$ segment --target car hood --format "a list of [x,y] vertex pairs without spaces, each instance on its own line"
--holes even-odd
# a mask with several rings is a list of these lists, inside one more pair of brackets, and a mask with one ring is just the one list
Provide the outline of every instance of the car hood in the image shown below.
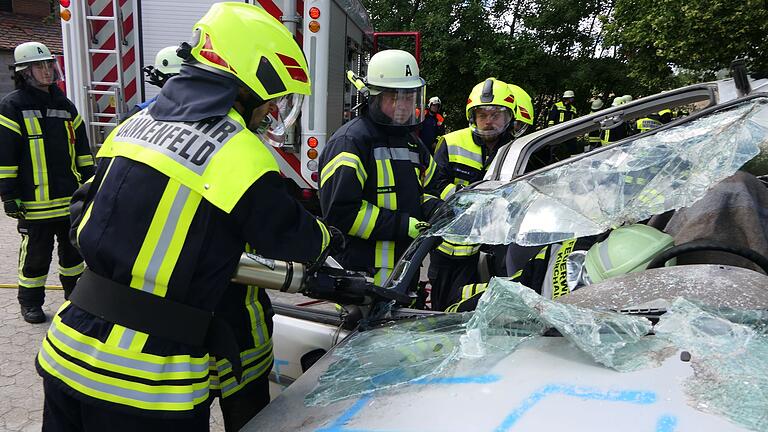
[[247,425],[243,430],[305,431],[381,431],[552,430],[566,426],[578,430],[672,431],[677,430],[761,430],[766,426],[764,412],[768,344],[765,313],[710,308],[678,297],[654,326],[648,318],[586,309],[547,300],[517,283],[494,279],[475,313],[443,315],[389,325],[353,335],[328,354]]

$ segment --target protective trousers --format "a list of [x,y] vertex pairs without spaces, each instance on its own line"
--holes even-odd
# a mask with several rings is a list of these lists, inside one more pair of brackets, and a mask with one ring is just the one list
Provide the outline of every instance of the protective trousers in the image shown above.
[[68,218],[54,221],[35,223],[20,224],[18,230],[22,237],[19,252],[19,284],[18,299],[20,304],[26,307],[43,306],[45,295],[44,288],[52,258],[54,238],[58,244],[59,276],[67,300],[74,287],[76,282],[82,273],[84,268],[83,260],[78,251],[69,241],[69,232],[70,224]]
[[478,266],[479,254],[477,253],[468,256],[456,257],[450,257],[439,252],[432,252],[430,255],[430,263],[428,271],[428,278],[431,284],[431,309],[435,311],[443,311],[461,298],[461,289],[463,286],[478,282]]
[[47,377],[43,380],[45,397],[44,404],[42,432],[99,432],[103,431],[122,432],[167,432],[174,431],[197,432],[209,432],[209,425],[210,410],[208,405],[194,412],[192,416],[180,418],[163,418],[133,415],[107,407],[87,404],[63,391],[61,386],[49,381],[55,378]]

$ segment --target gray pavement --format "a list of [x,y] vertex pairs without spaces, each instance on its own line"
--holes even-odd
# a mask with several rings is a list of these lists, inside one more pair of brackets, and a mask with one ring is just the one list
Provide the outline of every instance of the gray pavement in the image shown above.
[[[49,325],[51,317],[63,302],[63,290],[48,290],[46,294],[46,303],[43,308],[48,318],[48,323],[34,325],[24,322],[20,315],[16,289],[0,288],[0,431],[40,431],[42,423],[43,394],[42,381],[34,368],[34,360]],[[20,237],[17,232],[15,221],[0,214],[0,285],[17,284],[17,259]],[[211,431],[220,432],[224,430],[218,402],[211,407]],[[56,269],[55,252],[48,279],[47,285],[59,285]]]

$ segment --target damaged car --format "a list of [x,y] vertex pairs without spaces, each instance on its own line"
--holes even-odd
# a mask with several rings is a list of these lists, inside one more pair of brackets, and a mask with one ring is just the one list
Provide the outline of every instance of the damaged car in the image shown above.
[[[306,269],[297,267],[274,284],[280,289],[362,306],[344,319],[350,334],[317,360],[242,430],[249,431],[471,431],[612,430],[669,432],[695,430],[727,431],[768,430],[768,188],[764,182],[768,164],[768,95],[764,83],[736,80],[696,85],[644,98],[528,135],[500,149],[485,179],[452,195],[431,221],[432,227],[416,239],[383,286],[373,286],[369,279],[337,268]],[[448,313],[408,308],[419,298],[421,271],[430,252],[443,240],[481,245],[484,257],[471,311]],[[541,168],[537,155],[572,139],[668,108],[696,104],[701,110],[655,129]],[[671,239],[640,264],[613,273],[595,263],[615,260],[606,247],[613,235],[635,225],[639,233],[654,229]],[[594,237],[589,247],[569,251],[548,275],[566,288],[557,293],[526,285],[514,274],[549,247]],[[642,254],[630,246],[627,258]]]

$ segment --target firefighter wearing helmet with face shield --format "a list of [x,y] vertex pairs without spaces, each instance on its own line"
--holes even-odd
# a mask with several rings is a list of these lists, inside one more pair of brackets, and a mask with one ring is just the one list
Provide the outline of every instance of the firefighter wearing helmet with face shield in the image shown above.
[[368,96],[362,115],[345,124],[334,133],[320,156],[320,184],[319,195],[323,216],[327,222],[337,227],[348,236],[347,247],[343,252],[335,256],[346,269],[368,272],[379,286],[389,277],[395,264],[439,204],[439,200],[425,194],[425,187],[429,187],[436,168],[428,150],[415,135],[414,127],[422,122],[426,84],[419,74],[419,68],[412,54],[399,50],[386,50],[376,53],[370,60],[366,77],[361,79],[348,72],[348,77],[363,94]]
[[[482,179],[498,148],[522,134],[533,121],[533,111],[528,94],[520,88],[494,78],[488,78],[474,87],[467,100],[466,113],[469,127],[445,135],[439,139],[435,159],[438,166],[435,184],[435,193],[445,200],[459,188]],[[459,244],[445,241],[431,255],[428,275],[432,286],[432,310],[443,310],[456,301],[461,287],[477,279],[478,245]],[[526,105],[518,107],[517,99],[529,101]],[[520,124],[515,127],[518,111],[520,115]]]
[[[191,41],[178,50],[184,61],[179,75],[165,84],[156,102],[116,127],[100,149],[97,173],[89,188],[81,188],[73,199],[73,234],[88,265],[69,301],[58,312],[35,362],[45,386],[44,430],[208,431],[212,386],[224,393],[249,385],[247,400],[238,404],[257,410],[269,401],[267,376],[272,364],[271,309],[258,292],[232,293],[230,281],[247,243],[256,253],[276,259],[305,262],[315,261],[332,240],[328,228],[287,195],[275,160],[259,137],[265,116],[279,117],[277,110],[298,104],[282,104],[286,99],[311,93],[304,55],[286,28],[260,7],[235,2],[215,4],[194,26]],[[240,299],[251,312],[239,328],[232,329],[233,317],[221,316],[221,303]],[[239,429],[248,418],[229,428]]]
[[22,237],[19,261],[18,298],[23,319],[30,323],[41,323],[47,319],[42,309],[45,296],[44,286],[49,269],[55,237],[58,243],[59,277],[67,299],[84,268],[81,256],[68,240],[69,226],[69,200],[78,187],[93,175],[94,163],[83,122],[75,107],[54,83],[62,77],[58,65],[48,48],[40,42],[27,42],[15,47],[14,80],[17,88],[0,101],[0,192],[6,215],[19,221],[17,227]]

